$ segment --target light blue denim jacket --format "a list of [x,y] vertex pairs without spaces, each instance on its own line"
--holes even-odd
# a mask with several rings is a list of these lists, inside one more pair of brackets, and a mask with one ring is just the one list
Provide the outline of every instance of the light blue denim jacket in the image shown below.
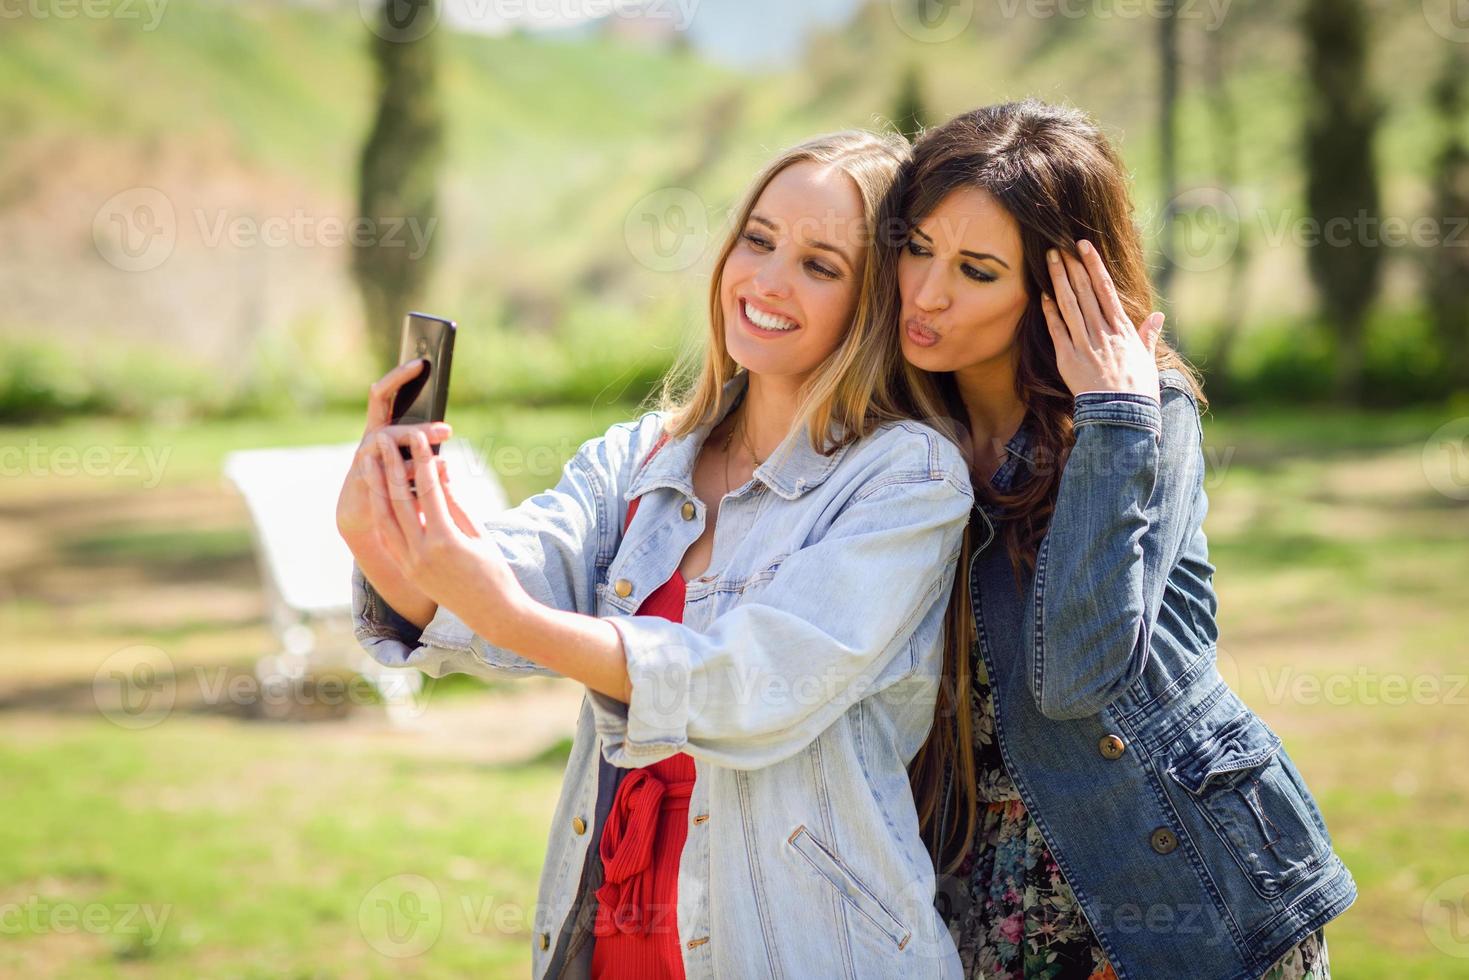
[[[891,423],[828,456],[817,453],[801,426],[721,506],[709,573],[688,582],[683,624],[634,613],[649,592],[667,580],[704,526],[706,510],[692,488],[693,462],[713,422],[668,443],[644,466],[664,418],[651,412],[582,445],[556,485],[485,523],[526,591],[547,605],[608,618],[622,638],[632,685],[631,704],[587,691],[549,838],[534,920],[533,973],[538,978],[589,976],[595,891],[603,875],[597,845],[618,781],[626,771],[685,751],[697,770],[677,888],[677,928],[687,978],[958,977],[958,953],[934,905],[935,875],[918,826],[905,768],[930,731],[941,668],[941,626],[972,497],[966,464],[954,445],[920,422]],[[355,569],[355,631],[366,649],[382,664],[500,678],[546,671],[476,635],[443,607],[421,634],[385,605]],[[744,392],[747,375],[741,371],[722,391],[721,419]],[[621,532],[629,501],[643,498],[625,536]]]
[[[1291,946],[1351,905],[1357,886],[1333,848],[1319,809],[1276,734],[1225,684],[1216,667],[1216,599],[1202,524],[1207,510],[1199,407],[1180,372],[1163,372],[1161,399],[1125,393],[1083,393],[1074,400],[1075,445],[1065,464],[1052,520],[1022,593],[996,535],[999,510],[977,506],[969,581],[977,640],[995,697],[995,736],[1009,775],[1121,980],[1255,980]],[[991,485],[1005,491],[1022,468],[1038,465],[1023,424]],[[964,894],[960,882],[943,882],[940,906]]]

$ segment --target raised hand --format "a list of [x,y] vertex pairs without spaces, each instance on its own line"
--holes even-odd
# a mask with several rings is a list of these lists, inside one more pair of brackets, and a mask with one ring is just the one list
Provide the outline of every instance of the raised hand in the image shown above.
[[[414,432],[422,432],[430,443],[442,443],[452,435],[452,428],[444,422],[393,425],[391,421],[393,401],[398,390],[420,372],[422,359],[396,366],[370,387],[365,431],[339,495],[336,516],[339,533],[351,543],[365,544],[373,532],[373,512],[370,496],[372,486],[382,486],[371,470],[380,460],[376,439],[381,433],[398,446],[409,446]],[[397,469],[406,475],[409,465],[400,456],[396,463]]]
[[1125,311],[1112,280],[1095,248],[1086,240],[1077,241],[1081,261],[1056,249],[1048,250],[1048,264],[1054,296],[1042,294],[1042,308],[1056,349],[1058,371],[1074,395],[1089,391],[1131,392],[1161,398],[1156,361],[1156,346],[1163,327],[1164,313],[1152,312],[1141,325],[1133,325]]

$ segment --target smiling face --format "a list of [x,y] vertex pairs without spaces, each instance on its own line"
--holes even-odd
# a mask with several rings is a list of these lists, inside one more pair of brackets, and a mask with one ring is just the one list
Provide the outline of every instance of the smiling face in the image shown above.
[[917,224],[900,257],[898,273],[902,305],[900,327],[903,356],[916,367],[931,372],[952,372],[977,367],[1015,363],[1018,327],[1028,304],[1020,228],[1012,216],[988,193],[975,187],[955,190]]
[[753,373],[804,380],[839,346],[855,313],[865,258],[863,201],[855,182],[840,169],[804,160],[779,172],[762,191],[723,267],[720,286],[726,348],[733,360]]

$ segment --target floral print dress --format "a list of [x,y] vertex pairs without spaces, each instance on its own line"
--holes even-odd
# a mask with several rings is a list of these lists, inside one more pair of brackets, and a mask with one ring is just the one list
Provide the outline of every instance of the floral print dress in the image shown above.
[[[993,700],[984,665],[976,652],[974,656],[975,683],[973,700],[976,766],[979,780],[980,823],[973,849],[956,873],[968,886],[955,911],[959,951],[966,977],[989,980],[1116,980],[1116,975],[1090,929],[1069,887],[1009,778],[995,742]],[[1329,966],[1323,933],[1318,930],[1296,945],[1264,974],[1263,980],[1328,980]]]
[[[980,814],[974,847],[956,873],[963,884],[951,919],[966,977],[990,980],[1117,980],[1114,972],[1005,769],[995,737],[994,701],[987,671],[976,644],[970,653],[974,683],[971,701]],[[1319,929],[1292,948],[1265,973],[1261,980],[1329,980],[1329,966],[1324,935]],[[1028,419],[1006,448],[1007,457],[990,482],[996,490],[1008,490],[1025,455]],[[982,504],[993,519],[1003,514]]]

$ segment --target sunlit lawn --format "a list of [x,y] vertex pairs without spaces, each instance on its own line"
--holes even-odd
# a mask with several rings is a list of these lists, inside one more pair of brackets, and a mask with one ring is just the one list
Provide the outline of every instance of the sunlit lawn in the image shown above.
[[[390,730],[369,706],[347,723],[275,724],[193,706],[136,731],[93,699],[93,677],[114,652],[138,645],[160,648],[178,669],[247,672],[256,656],[271,649],[243,507],[217,474],[229,448],[354,440],[360,423],[354,416],[332,415],[289,422],[237,421],[170,429],[95,422],[0,431],[0,445],[35,446],[38,461],[0,483],[0,677],[0,976],[524,976],[528,970],[532,904],[562,757],[556,748],[501,762],[490,747]],[[1468,690],[1469,506],[1432,489],[1422,470],[1425,439],[1453,413],[1423,411],[1368,417],[1308,411],[1210,421],[1209,531],[1222,605],[1221,665],[1228,678],[1280,733],[1322,804],[1335,839],[1363,890],[1359,904],[1327,931],[1337,978],[1469,977],[1469,877],[1469,847]],[[513,500],[552,482],[566,453],[633,409],[610,404],[597,409],[481,410],[456,415],[456,430],[495,463]],[[517,692],[460,685],[428,710],[514,712]],[[57,446],[111,453],[113,473],[65,472]],[[116,472],[128,447],[150,447],[162,474]]]

